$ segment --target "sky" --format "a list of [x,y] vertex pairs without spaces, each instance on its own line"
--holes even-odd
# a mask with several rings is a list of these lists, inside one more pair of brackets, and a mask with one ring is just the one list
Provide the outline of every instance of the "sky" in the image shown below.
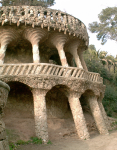
[[98,50],[103,51],[107,51],[108,53],[108,55],[113,55],[115,57],[117,54],[117,42],[116,42],[112,40],[108,40],[106,44],[105,45],[101,45],[101,41],[98,41],[96,37],[96,34],[92,33],[88,30],[88,26],[90,22],[91,23],[95,21],[99,21],[98,18],[98,14],[104,9],[108,7],[113,7],[117,6],[117,0],[55,0],[56,4],[50,8],[55,9],[57,9],[63,11],[64,11],[69,14],[72,15],[77,18],[81,20],[86,26],[88,31],[89,37],[89,44],[91,44],[95,45],[97,51]]

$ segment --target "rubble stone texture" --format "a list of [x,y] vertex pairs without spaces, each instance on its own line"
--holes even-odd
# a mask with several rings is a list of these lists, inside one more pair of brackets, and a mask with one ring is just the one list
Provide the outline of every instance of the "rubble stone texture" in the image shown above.
[[[0,8],[0,24],[1,22],[0,31],[0,79],[6,83],[13,82],[19,82],[26,85],[31,89],[33,96],[34,109],[35,127],[35,132],[37,137],[42,138],[45,143],[48,141],[47,113],[51,114],[51,116],[56,116],[65,115],[61,111],[64,106],[66,111],[67,107],[62,101],[61,105],[53,100],[50,102],[49,97],[53,98],[54,98],[54,92],[52,97],[49,93],[55,86],[56,92],[58,87],[60,87],[60,90],[66,95],[68,99],[65,99],[65,103],[68,100],[73,117],[77,132],[80,139],[88,139],[90,135],[89,135],[86,123],[81,104],[79,100],[81,95],[84,95],[87,100],[91,110],[93,116],[100,134],[108,134],[108,119],[102,104],[102,100],[104,93],[105,87],[103,84],[103,80],[98,73],[93,73],[88,71],[87,67],[83,58],[83,51],[87,50],[89,41],[87,30],[83,22],[76,18],[64,12],[58,10],[54,10],[47,8],[32,6],[8,6]],[[88,93],[89,89],[93,93],[93,97]],[[58,109],[56,112],[57,105],[61,107],[59,113]],[[98,98],[99,100],[95,99]]]
[[9,150],[8,139],[6,135],[5,125],[2,119],[3,114],[3,110],[6,104],[8,95],[10,89],[8,85],[5,83],[1,81],[0,82],[0,150]]

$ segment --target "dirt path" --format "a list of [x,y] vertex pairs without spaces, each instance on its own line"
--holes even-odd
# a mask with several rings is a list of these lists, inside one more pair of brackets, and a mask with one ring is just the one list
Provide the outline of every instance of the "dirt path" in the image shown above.
[[17,150],[117,150],[117,131],[113,131],[108,135],[98,135],[100,134],[91,135],[91,139],[89,140],[83,140],[85,141],[80,140],[76,137],[66,137],[68,136],[61,138],[62,139],[56,141],[52,141],[53,144],[51,145],[38,145],[34,144],[24,145],[18,147]]

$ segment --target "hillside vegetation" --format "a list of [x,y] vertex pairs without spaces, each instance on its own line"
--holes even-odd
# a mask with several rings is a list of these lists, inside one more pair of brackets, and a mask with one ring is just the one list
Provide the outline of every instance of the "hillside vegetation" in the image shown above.
[[96,50],[96,49],[94,45],[89,45],[89,46],[88,50],[84,52],[84,57],[86,64],[88,68],[88,71],[93,72],[101,73],[100,74],[102,78],[103,76],[103,81],[106,86],[105,95],[103,99],[103,104],[107,113],[108,116],[112,117],[116,117],[117,109],[117,77],[117,57],[113,57],[112,55],[108,55],[108,53],[104,51],[102,51]]

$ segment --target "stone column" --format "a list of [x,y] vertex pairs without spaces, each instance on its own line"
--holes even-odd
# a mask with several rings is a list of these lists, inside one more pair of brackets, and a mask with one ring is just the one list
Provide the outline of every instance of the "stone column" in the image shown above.
[[97,101],[97,97],[95,96],[90,95],[88,98],[88,102],[93,116],[97,127],[100,134],[104,134],[104,135],[108,134],[108,131],[105,124],[101,111]]
[[111,128],[109,122],[107,115],[103,106],[102,101],[103,98],[101,96],[98,100],[98,102],[102,115],[107,128],[108,128],[108,130]]
[[82,50],[78,50],[78,54],[82,65],[84,70],[88,71],[86,64],[83,57],[83,51]]
[[70,106],[72,113],[76,128],[77,132],[78,135],[80,139],[88,139],[90,137],[88,131],[86,124],[85,118],[83,112],[80,102],[79,97],[80,99],[80,94],[75,92],[70,92],[68,99],[69,101]]
[[33,55],[33,62],[35,63],[39,63],[40,62],[39,49],[38,42],[37,44],[33,44],[32,47],[33,47],[32,51]]
[[34,113],[35,125],[35,129],[36,135],[37,137],[42,139],[44,143],[47,143],[48,139],[48,133],[47,120],[46,107],[46,103],[45,96],[47,92],[47,90],[35,88],[36,89],[32,89],[34,104]]
[[75,49],[71,52],[75,60],[75,62],[78,68],[84,69],[83,68],[83,67],[80,60],[79,56],[77,52],[77,49]]
[[10,88],[8,85],[1,81],[0,82],[0,150],[9,150],[9,146],[8,141],[6,134],[5,125],[2,118],[3,114],[3,110],[7,102],[7,99]]
[[7,45],[2,45],[1,43],[0,54],[0,64],[3,64],[4,62],[5,53],[7,48]]
[[32,45],[33,60],[34,63],[40,63],[39,49],[39,45],[38,47],[40,40],[42,40],[46,39],[47,33],[47,31],[40,28],[26,28],[24,31],[24,35],[23,33],[24,38],[28,40]]
[[57,47],[59,55],[61,62],[62,66],[68,67],[67,59],[66,58],[65,53],[63,49],[63,45],[58,45]]
[[70,52],[73,56],[75,60],[75,62],[78,68],[84,69],[83,68],[81,62],[79,58],[79,56],[77,52],[77,50],[79,46],[80,42],[77,40],[73,40],[75,41],[72,41],[65,47],[66,51]]
[[64,50],[64,46],[67,40],[68,40],[68,36],[61,33],[55,33],[51,34],[51,35],[49,39],[49,42],[57,48],[58,52],[61,62],[62,66],[63,66],[67,67],[68,65]]

